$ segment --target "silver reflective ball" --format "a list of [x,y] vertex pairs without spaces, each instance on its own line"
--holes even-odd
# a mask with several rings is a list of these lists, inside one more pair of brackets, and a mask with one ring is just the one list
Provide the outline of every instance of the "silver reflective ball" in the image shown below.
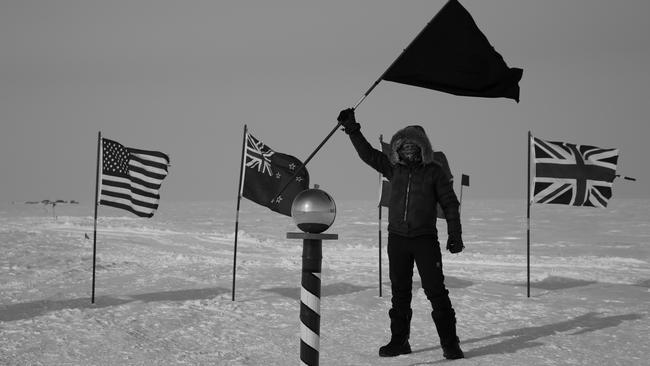
[[303,190],[296,196],[292,204],[291,211],[294,221],[300,230],[309,233],[321,233],[328,229],[334,222],[336,214],[336,206],[334,201],[330,195],[324,191],[317,188]]

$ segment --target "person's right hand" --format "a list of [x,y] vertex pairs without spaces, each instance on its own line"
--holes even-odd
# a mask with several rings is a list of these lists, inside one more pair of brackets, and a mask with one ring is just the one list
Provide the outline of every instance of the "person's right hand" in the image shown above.
[[353,108],[349,108],[341,111],[338,115],[337,120],[343,128],[343,131],[349,134],[356,131],[360,130],[360,124],[356,122],[355,114]]

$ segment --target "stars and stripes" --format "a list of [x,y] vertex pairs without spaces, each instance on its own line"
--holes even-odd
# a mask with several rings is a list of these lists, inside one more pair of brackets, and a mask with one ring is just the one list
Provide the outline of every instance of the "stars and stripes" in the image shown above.
[[100,204],[127,210],[141,217],[152,217],[159,205],[161,183],[168,173],[169,156],[161,152],[143,150],[126,147],[115,141],[102,138],[102,171]]
[[534,166],[533,196],[531,200],[535,203],[560,204],[577,206],[606,207],[612,195],[612,183],[615,178],[616,173],[619,150],[611,148],[602,148],[586,145],[579,145],[563,142],[547,141],[532,136],[531,140]]

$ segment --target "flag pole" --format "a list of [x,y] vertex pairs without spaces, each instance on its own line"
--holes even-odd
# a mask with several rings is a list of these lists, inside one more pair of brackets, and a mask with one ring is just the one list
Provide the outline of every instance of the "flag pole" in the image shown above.
[[[379,260],[378,261],[379,291],[379,297],[382,297],[382,241],[382,232],[381,228],[382,220],[382,209],[381,202],[379,202],[378,207],[378,225],[379,227],[378,231],[379,241],[378,256]],[[380,185],[381,183],[381,177],[380,179]],[[381,185],[380,188],[381,190]]]
[[531,203],[530,196],[531,192],[530,191],[531,186],[530,177],[530,170],[531,148],[531,132],[528,130],[527,152],[528,150],[527,169],[527,297],[530,297],[530,209]]
[[[382,265],[381,261],[382,257],[382,209],[381,202],[383,186],[382,175],[383,174],[379,173],[379,190],[378,213],[378,262],[379,286],[379,297],[382,297]],[[380,134],[379,140],[380,142],[380,147],[384,146],[383,145],[383,135]]]
[[235,231],[234,240],[233,270],[232,287],[232,301],[235,301],[235,291],[236,269],[237,246],[238,240],[238,233],[239,219],[240,205],[242,193],[242,187],[244,172],[244,161],[246,142],[247,129],[247,125],[245,123],[244,128],[243,139],[240,169],[238,191],[237,197]]
[[399,56],[395,59],[393,61],[388,67],[363,95],[358,101],[352,109],[356,109],[365,99],[371,92],[383,79],[386,74],[397,62],[415,42],[423,34],[425,30],[433,20],[437,17],[439,13],[437,13],[432,20],[425,25],[416,36],[408,45],[407,47],[403,49]]
[[[358,107],[374,89],[378,85],[385,75],[410,47],[424,32],[424,31],[428,26],[438,15],[438,14],[427,24],[400,54],[381,75],[359,99],[352,109],[356,110]],[[292,177],[287,182],[280,191],[276,194],[271,202],[273,202],[285,191],[288,186],[309,162],[320,149],[331,137],[341,125],[339,121],[337,124],[325,138],[294,173]]]
[[273,202],[285,191],[289,184],[291,184],[299,173],[301,172],[313,157],[331,137],[341,125],[339,121],[336,125],[325,138],[308,157],[294,172],[290,179],[289,178],[282,188],[278,193],[274,195],[274,198],[270,201]]
[[96,249],[97,227],[98,201],[99,186],[100,164],[100,157],[101,135],[101,131],[99,131],[98,134],[97,150],[96,171],[96,185],[95,189],[94,210],[94,219],[93,242],[93,263],[92,282],[92,286],[91,303],[94,304],[95,300],[95,284],[96,262]]
[[462,174],[461,177],[460,193],[459,206],[459,213],[461,212],[462,208],[463,189],[462,178]]

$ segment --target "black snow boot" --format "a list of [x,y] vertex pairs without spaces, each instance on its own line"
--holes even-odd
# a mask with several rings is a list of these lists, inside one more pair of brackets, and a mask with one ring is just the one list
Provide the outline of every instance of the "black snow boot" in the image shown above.
[[412,315],[412,311],[410,308],[406,311],[399,311],[393,308],[389,310],[389,316],[391,320],[390,329],[391,327],[391,338],[390,342],[379,349],[379,357],[394,357],[403,354],[407,354],[411,353],[411,348],[408,341],[410,333],[410,323]]
[[456,322],[455,311],[451,308],[445,311],[437,311],[435,309],[432,313],[432,317],[434,322],[440,339],[440,343],[443,351],[443,356],[447,359],[457,359],[464,358],[464,354],[459,345],[460,341],[456,333]]
[[409,354],[412,352],[408,339],[404,340],[400,339],[391,338],[391,341],[387,344],[379,348],[379,357],[393,357],[398,356],[404,354]]
[[443,356],[447,359],[460,359],[464,358],[464,354],[459,345],[459,343],[456,343],[450,346],[444,347],[443,348]]

